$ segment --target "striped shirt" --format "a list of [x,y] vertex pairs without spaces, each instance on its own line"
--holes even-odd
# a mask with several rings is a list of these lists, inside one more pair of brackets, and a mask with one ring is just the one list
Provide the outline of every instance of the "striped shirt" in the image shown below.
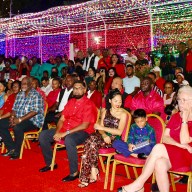
[[28,120],[32,121],[33,124],[38,127],[42,127],[44,120],[44,102],[41,96],[36,90],[32,88],[29,92],[26,98],[25,96],[25,92],[22,91],[18,93],[12,110],[15,111],[16,115],[17,118],[21,117],[33,111],[38,113],[30,119]]
[[155,85],[154,84],[153,90],[157,93],[163,98],[163,92]]

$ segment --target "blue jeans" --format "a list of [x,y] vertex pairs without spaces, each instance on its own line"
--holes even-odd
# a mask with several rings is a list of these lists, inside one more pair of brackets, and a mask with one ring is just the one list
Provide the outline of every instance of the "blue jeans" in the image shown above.
[[120,153],[126,157],[130,156],[133,152],[134,154],[145,153],[147,155],[149,155],[153,147],[154,146],[148,145],[139,149],[133,151],[129,151],[128,149],[128,145],[127,143],[122,141],[123,140],[115,140],[113,143],[112,147],[114,148]]
[[[68,135],[64,138],[64,142],[65,144],[69,162],[70,170],[70,174],[72,174],[78,171],[78,157],[77,150],[76,146],[84,143],[84,141],[88,138],[89,134],[87,132],[83,131],[79,131]],[[39,137],[39,140],[43,155],[46,165],[49,166],[51,165],[53,154],[52,148],[51,146],[54,141],[53,136],[55,135],[56,131],[56,129],[48,129],[50,130],[46,130],[42,131]]]

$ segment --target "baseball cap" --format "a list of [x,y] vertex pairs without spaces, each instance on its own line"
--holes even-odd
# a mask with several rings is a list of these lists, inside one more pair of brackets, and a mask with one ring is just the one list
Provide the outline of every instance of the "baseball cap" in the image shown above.
[[157,66],[156,66],[151,70],[157,72],[161,72],[161,69]]

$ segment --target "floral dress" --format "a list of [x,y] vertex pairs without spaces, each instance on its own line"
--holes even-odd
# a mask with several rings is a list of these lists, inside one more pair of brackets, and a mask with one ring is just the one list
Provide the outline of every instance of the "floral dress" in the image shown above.
[[[85,142],[84,147],[84,151],[82,157],[82,165],[80,178],[80,182],[90,183],[89,182],[90,178],[91,170],[92,167],[97,168],[98,166],[98,152],[100,148],[108,148],[112,147],[112,144],[109,144],[105,143],[100,133],[96,132],[96,133],[91,134],[87,140]],[[111,128],[118,129],[120,119],[117,118],[112,116],[109,110],[107,110],[106,113],[104,120],[104,126],[107,127]],[[120,138],[120,136],[117,136],[106,133],[111,139],[113,141]]]

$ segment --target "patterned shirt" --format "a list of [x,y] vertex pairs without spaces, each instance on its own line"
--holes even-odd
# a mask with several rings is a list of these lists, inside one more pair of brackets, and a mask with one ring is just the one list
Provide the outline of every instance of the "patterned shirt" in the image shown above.
[[12,110],[15,111],[16,115],[17,118],[21,117],[33,111],[38,113],[30,119],[28,120],[32,121],[35,126],[40,127],[43,125],[44,119],[44,102],[41,96],[36,90],[32,88],[29,92],[26,98],[25,96],[25,92],[22,91],[18,93]]
[[147,123],[145,126],[146,127],[140,128],[134,123],[131,127],[129,132],[128,139],[127,143],[130,144],[138,144],[145,141],[150,140],[150,145],[153,146],[156,144],[155,132],[153,128]]

